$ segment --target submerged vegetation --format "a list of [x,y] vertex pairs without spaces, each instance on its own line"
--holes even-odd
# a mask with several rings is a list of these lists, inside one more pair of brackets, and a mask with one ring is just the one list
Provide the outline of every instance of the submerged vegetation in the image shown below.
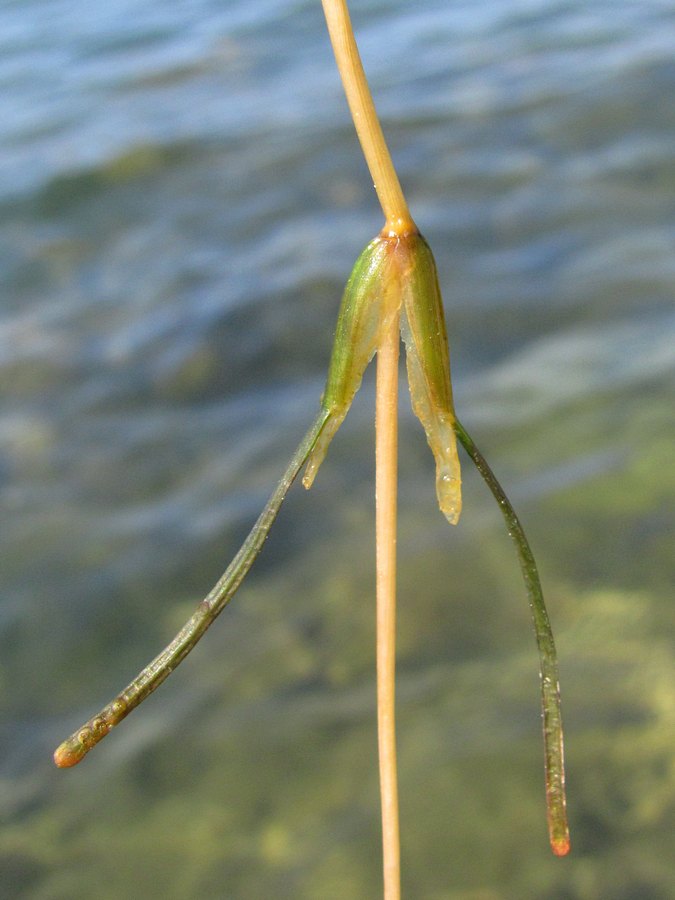
[[411,217],[387,148],[363,71],[344,0],[322,0],[331,40],[356,129],[385,217],[384,228],[357,259],[342,300],[328,376],[317,417],[294,454],[282,478],[228,569],[167,647],[111,702],[58,747],[53,758],[58,767],[74,766],[172,673],[191,651],[240,586],[260,552],[287,493],[305,463],[304,487],[310,488],[329,445],[348,412],[370,359],[377,353],[376,432],[376,548],[378,727],[385,900],[400,898],[400,865],[395,707],[397,545],[398,399],[399,328],[404,340],[412,406],[425,431],[436,462],[436,490],[439,507],[451,524],[457,524],[462,506],[460,469],[456,445],[458,439],[496,499],[516,548],[530,604],[539,653],[545,756],[546,789],[550,842],[554,854],[566,856],[570,845],[566,811],[564,759],[556,651],[534,558],[521,525],[501,485],[454,411],[444,313],[434,257]]

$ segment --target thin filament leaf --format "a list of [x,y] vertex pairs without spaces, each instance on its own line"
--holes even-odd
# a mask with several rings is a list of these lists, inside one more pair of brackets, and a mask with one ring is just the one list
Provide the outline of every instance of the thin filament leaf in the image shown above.
[[546,796],[550,844],[555,855],[564,857],[570,850],[570,840],[566,809],[563,731],[561,714],[557,656],[554,640],[535,560],[521,524],[506,494],[486,461],[467,432],[459,421],[455,420],[455,430],[459,440],[494,496],[501,510],[510,536],[515,544],[532,614],[539,655],[545,755]]
[[199,604],[191,617],[171,642],[123,691],[58,747],[54,754],[54,761],[58,767],[70,767],[76,764],[123,719],[160,685],[183,660],[195,646],[238,589],[259,554],[287,493],[330,418],[330,414],[322,409],[295,452],[285,472],[246,539],[225,572],[207,596]]

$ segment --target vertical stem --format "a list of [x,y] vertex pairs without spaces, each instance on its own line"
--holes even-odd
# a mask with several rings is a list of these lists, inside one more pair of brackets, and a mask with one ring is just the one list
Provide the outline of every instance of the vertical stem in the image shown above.
[[384,900],[400,900],[400,851],[395,726],[395,651],[396,629],[396,527],[397,505],[397,409],[398,391],[399,317],[395,316],[382,341],[377,354],[376,421],[376,510],[377,680],[378,737],[383,847]]
[[[376,406],[376,544],[377,566],[377,678],[378,736],[383,842],[384,900],[400,900],[400,850],[395,728],[396,554],[397,480],[397,410],[398,388],[399,321],[398,314],[383,335],[378,352]],[[357,134],[386,220],[384,231],[393,236],[416,231],[385,141],[362,65],[345,0],[321,0],[337,64]]]
[[393,233],[400,234],[416,229],[407,206],[376,112],[354,36],[349,14],[345,0],[321,0],[333,49],[354,124],[386,221],[385,229]]

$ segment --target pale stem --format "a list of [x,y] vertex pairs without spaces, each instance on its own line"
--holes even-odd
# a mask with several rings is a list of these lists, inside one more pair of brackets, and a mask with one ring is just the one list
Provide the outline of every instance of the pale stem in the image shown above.
[[391,233],[402,234],[416,229],[407,206],[376,112],[356,43],[347,6],[345,0],[322,0],[325,17],[338,68],[354,124],[386,221],[385,228]]
[[383,337],[377,356],[376,418],[376,558],[377,632],[377,689],[378,733],[383,849],[384,900],[400,900],[400,853],[395,724],[396,573],[397,461],[397,428],[399,323],[397,314]]

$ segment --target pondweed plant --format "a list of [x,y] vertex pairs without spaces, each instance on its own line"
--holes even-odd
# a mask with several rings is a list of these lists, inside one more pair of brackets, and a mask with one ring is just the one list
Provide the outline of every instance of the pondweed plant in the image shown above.
[[531,608],[539,654],[545,752],[545,777],[550,843],[555,855],[564,856],[570,847],[565,805],[563,748],[556,652],[535,561],[514,509],[482,454],[455,415],[450,377],[448,344],[440,289],[433,255],[410,215],[372,101],[344,0],[322,0],[333,48],[356,130],[385,216],[385,226],[360,254],[348,281],[341,304],[327,380],[318,413],[263,510],[228,569],[168,646],[113,700],[60,745],[53,756],[58,767],[72,767],[167,678],[193,648],[238,589],[260,551],[288,491],[304,464],[303,486],[310,487],[333,438],[348,411],[369,362],[377,352],[376,401],[376,562],[378,735],[383,838],[384,896],[388,900],[400,897],[399,834],[395,734],[395,653],[398,363],[400,334],[403,338],[413,410],[423,426],[436,463],[436,488],[439,506],[450,523],[457,524],[461,509],[461,476],[456,444],[458,439],[497,500],[517,552]]

